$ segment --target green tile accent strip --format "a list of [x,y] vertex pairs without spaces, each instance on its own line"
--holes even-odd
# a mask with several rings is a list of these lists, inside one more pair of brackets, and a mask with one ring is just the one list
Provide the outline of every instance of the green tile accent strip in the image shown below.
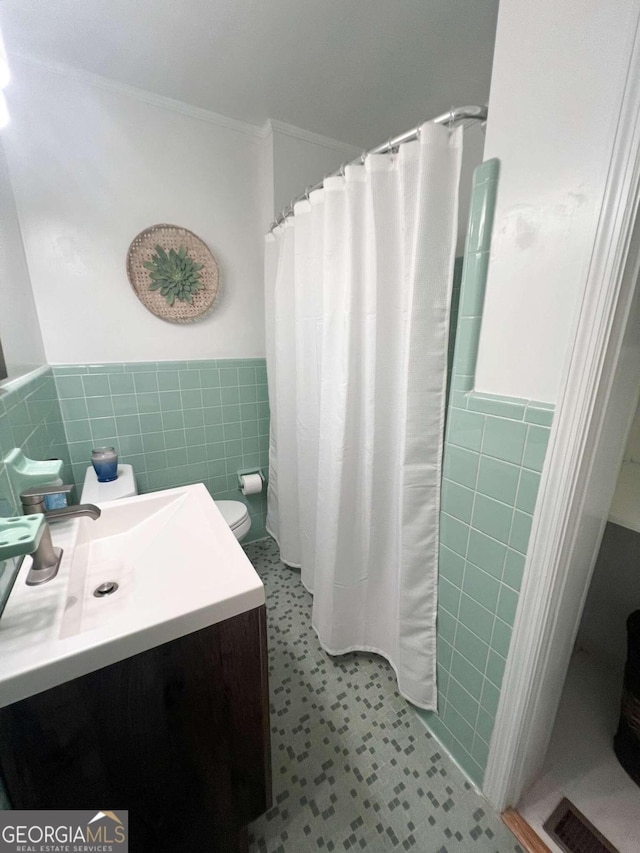
[[482,784],[522,579],[533,514],[553,415],[553,405],[523,399],[509,398],[472,391],[489,255],[489,243],[499,164],[494,159],[476,169],[459,305],[445,443],[441,505],[441,530],[438,620],[438,714],[418,711],[432,731],[477,784]]
[[81,489],[93,445],[114,445],[119,449],[120,461],[134,465],[140,491],[145,492],[203,481],[215,499],[243,500],[249,507],[252,526],[246,542],[265,537],[266,493],[245,498],[239,493],[236,471],[256,467],[268,474],[269,410],[265,359],[214,360],[55,366],[53,370],[59,395],[74,481]]
[[[27,375],[21,382],[12,383],[6,388],[0,388],[0,517],[22,515],[19,495],[14,492],[3,460],[13,448],[21,448],[27,457],[37,460],[59,458],[64,461],[63,477],[67,478],[71,476],[67,443],[54,378],[50,368],[44,368]],[[17,560],[0,561],[0,611],[11,588],[17,568]]]

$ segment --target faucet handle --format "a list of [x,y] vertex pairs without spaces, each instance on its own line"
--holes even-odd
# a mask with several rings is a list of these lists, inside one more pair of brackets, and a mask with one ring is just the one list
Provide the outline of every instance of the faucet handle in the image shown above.
[[63,484],[59,485],[51,484],[50,485],[36,486],[27,489],[20,493],[20,497],[24,514],[28,514],[40,512],[45,513],[44,496],[63,493],[69,495],[74,489],[74,484]]

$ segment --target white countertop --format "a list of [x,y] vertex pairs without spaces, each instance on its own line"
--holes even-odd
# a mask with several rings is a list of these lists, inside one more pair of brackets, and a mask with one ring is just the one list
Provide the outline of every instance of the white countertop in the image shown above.
[[[265,601],[264,586],[203,484],[198,484],[106,503],[99,521],[84,518],[52,524],[53,542],[65,550],[57,578],[35,588],[24,584],[32,559],[25,557],[0,621],[0,708],[9,704],[262,605]],[[96,585],[107,580],[116,580],[121,588],[109,598],[97,599],[91,594]]]

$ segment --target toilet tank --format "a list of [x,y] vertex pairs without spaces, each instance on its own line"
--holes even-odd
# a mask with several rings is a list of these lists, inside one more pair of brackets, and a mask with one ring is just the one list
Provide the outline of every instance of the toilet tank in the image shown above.
[[138,491],[132,465],[126,464],[118,464],[118,479],[108,482],[100,483],[92,466],[88,467],[86,473],[80,501],[82,503],[100,504],[136,495]]

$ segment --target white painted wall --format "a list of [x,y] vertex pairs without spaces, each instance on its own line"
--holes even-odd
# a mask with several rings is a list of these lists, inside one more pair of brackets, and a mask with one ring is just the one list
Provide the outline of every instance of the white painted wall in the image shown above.
[[[15,61],[11,88],[7,92],[12,121],[4,137],[47,358],[50,363],[264,356],[262,238],[265,225],[259,197],[262,140],[256,132],[249,133],[140,100],[113,87],[97,85]],[[202,237],[218,259],[222,273],[222,289],[216,309],[204,321],[187,326],[168,324],[152,316],[135,297],[125,273],[126,252],[132,239],[143,229],[159,221],[183,225]]]
[[24,250],[4,149],[0,144],[0,337],[9,379],[16,378],[45,363],[45,355]]
[[[15,60],[9,99],[12,121],[4,137],[47,360],[51,363],[78,363],[263,356],[264,352],[263,237],[272,217],[297,194],[361,152],[352,146],[278,122],[270,122],[264,130],[86,74],[23,60]],[[156,222],[180,223],[202,237],[217,257],[222,269],[222,288],[214,311],[201,322],[187,326],[171,325],[154,317],[141,305],[130,288],[125,271],[126,250],[136,233]],[[472,170],[482,159],[483,134],[477,126],[467,131],[461,188],[459,252],[463,247]]]
[[261,221],[263,226],[263,232],[266,233],[274,217],[274,156],[273,151],[274,147],[273,132],[268,122],[264,129],[264,137],[261,148],[261,160],[260,173],[261,177],[260,188]]
[[615,4],[592,0],[539,0],[535,3],[501,0],[494,58],[485,158],[499,157],[501,170],[475,386],[482,391],[555,402],[567,347],[588,270],[638,14],[638,0],[616,0]]
[[[48,362],[70,363],[264,356],[263,237],[274,214],[296,194],[359,152],[351,146],[277,122],[262,129],[186,106],[83,73],[16,60],[10,102],[12,121],[5,138]],[[132,292],[125,273],[126,251],[135,234],[157,221],[183,225],[201,236],[216,255],[222,270],[222,289],[213,313],[199,323],[184,327],[165,323],[147,312]]]

